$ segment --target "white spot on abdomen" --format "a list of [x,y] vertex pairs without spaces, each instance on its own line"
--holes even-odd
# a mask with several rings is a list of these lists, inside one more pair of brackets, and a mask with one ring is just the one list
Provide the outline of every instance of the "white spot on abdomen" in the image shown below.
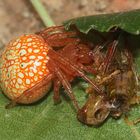
[[16,49],[19,49],[21,47],[21,43],[19,43],[16,45]]
[[27,42],[31,42],[32,40],[32,38],[28,38],[27,41]]
[[33,49],[34,53],[38,53],[40,50],[39,49],[35,49],[34,51]]
[[18,78],[17,81],[19,84],[22,84],[22,79]]
[[19,71],[18,75],[20,78],[24,78],[24,74],[20,72]]
[[32,52],[32,48],[28,48],[28,52],[31,53]]
[[35,61],[34,65],[36,66],[40,66],[41,64],[41,62]]
[[29,76],[31,76],[31,77],[35,75],[33,74],[35,73],[29,72]]
[[29,56],[29,59],[33,59],[37,58],[33,55]]
[[43,56],[38,56],[38,59],[43,59]]
[[30,84],[30,79],[26,79],[26,84]]
[[20,50],[19,54],[22,56],[26,54],[27,53],[25,49],[21,49],[23,50]]

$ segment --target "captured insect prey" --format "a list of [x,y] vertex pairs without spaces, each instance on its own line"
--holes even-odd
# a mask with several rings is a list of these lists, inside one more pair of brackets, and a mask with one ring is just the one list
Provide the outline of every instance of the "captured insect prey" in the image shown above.
[[88,92],[89,96],[84,106],[78,111],[77,117],[83,124],[98,126],[105,122],[105,121],[109,116],[114,118],[116,119],[122,116],[122,115],[126,115],[133,105],[139,104],[140,100],[140,96],[138,96],[138,80],[137,73],[134,66],[134,61],[133,56],[128,47],[126,46],[120,49],[118,45],[119,43],[118,41],[114,41],[112,42],[110,47],[109,45],[108,48],[106,52],[104,52],[99,48],[100,55],[104,57],[103,61],[98,64],[96,68],[97,68],[98,72],[94,80],[95,80],[97,85],[103,90],[105,94],[103,96],[99,96],[97,92],[91,87],[90,86],[87,90],[87,94]]

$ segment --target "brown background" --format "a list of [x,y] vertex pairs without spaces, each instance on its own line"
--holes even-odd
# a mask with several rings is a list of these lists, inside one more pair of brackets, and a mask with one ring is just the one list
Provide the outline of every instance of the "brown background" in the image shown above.
[[[63,21],[71,18],[80,16],[97,14],[113,12],[121,11],[140,8],[140,0],[41,0],[51,16],[54,21],[56,25],[60,25]],[[32,6],[30,2],[30,0],[0,0],[0,48],[1,48],[6,45],[8,41],[16,36],[26,33],[32,33],[44,28],[44,26],[42,22]]]

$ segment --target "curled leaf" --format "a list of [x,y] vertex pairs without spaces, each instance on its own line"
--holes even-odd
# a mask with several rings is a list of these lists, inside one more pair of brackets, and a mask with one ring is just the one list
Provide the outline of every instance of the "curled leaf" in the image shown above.
[[127,32],[132,34],[139,35],[140,33],[140,8],[139,10],[135,10],[126,12],[122,12],[110,14],[95,15],[91,16],[80,17],[72,19],[69,20],[64,22],[66,29],[68,29],[72,26],[70,25],[75,25],[80,31],[87,34],[91,29],[94,29],[101,32],[107,32],[111,29],[115,27],[119,28]]

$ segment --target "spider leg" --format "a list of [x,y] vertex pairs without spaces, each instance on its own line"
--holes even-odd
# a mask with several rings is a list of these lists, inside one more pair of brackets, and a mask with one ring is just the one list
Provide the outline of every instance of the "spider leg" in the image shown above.
[[[75,29],[75,31],[67,31],[63,25],[59,25],[61,26],[56,26],[50,27],[45,29],[40,32],[35,33],[42,36],[42,37],[48,39],[46,40],[53,38],[51,39],[55,38],[55,41],[57,38],[61,39],[61,37],[64,38],[68,38],[69,36],[69,38],[73,37],[77,37],[77,34],[81,33],[79,31]],[[94,31],[96,34],[97,35],[104,41],[102,42],[106,41],[106,39],[103,35],[96,31]]]
[[48,53],[49,57],[53,59],[57,63],[61,64],[60,66],[60,68],[62,64],[63,66],[64,64],[66,69],[70,68],[74,71],[76,72],[74,73],[78,74],[76,75],[81,77],[91,84],[98,93],[99,94],[102,96],[104,95],[103,91],[89,78],[86,76],[81,68],[66,58],[62,58],[64,57],[62,56],[53,50],[51,48]]
[[[12,108],[13,107],[18,103],[22,103],[27,104],[31,102],[33,98],[35,102],[36,100],[36,96],[37,98],[40,97],[40,99],[46,94],[50,87],[50,84],[52,83],[50,83],[53,78],[53,76],[54,75],[50,74],[46,76],[40,81],[32,87],[29,89],[28,89],[21,94],[20,96],[13,100],[8,104],[6,105],[6,109]],[[41,95],[40,93],[45,93]]]
[[110,49],[108,49],[106,57],[104,63],[103,73],[105,74],[108,70],[109,66],[110,66],[112,61],[113,61],[116,51],[116,48],[118,44],[118,41],[116,40],[115,39],[111,45],[112,46],[108,48]]
[[56,76],[58,77],[62,84],[68,95],[73,102],[74,105],[77,110],[79,110],[79,106],[76,100],[73,92],[70,84],[67,79],[66,75],[63,73],[59,67],[59,66],[56,65],[55,61],[51,60],[50,59],[51,63],[51,64],[53,68],[53,70]]
[[77,38],[57,38],[55,39],[46,39],[46,41],[48,44],[49,45],[53,48],[63,48],[63,47],[71,42],[76,42],[77,43],[81,40]]
[[77,42],[77,44],[80,40],[77,36],[76,38],[76,33],[74,32],[66,32],[64,33],[55,33],[48,36],[44,35],[41,35],[46,42],[53,48],[57,48],[65,46],[65,45],[70,43],[71,42]]
[[63,25],[61,26],[55,26],[49,27],[39,32],[37,32],[35,33],[42,36],[46,36],[51,34],[52,33],[59,32],[57,31],[61,32],[65,30],[64,26]]
[[110,40],[107,40],[107,41],[95,46],[95,48],[90,52],[90,56],[93,61],[94,59],[94,64],[93,64],[96,69],[96,73],[102,73],[104,65],[104,62],[106,57],[104,53],[103,54],[102,49],[110,43]]
[[65,26],[52,26],[54,27],[50,27],[46,29],[36,33],[37,34],[42,36],[42,37],[47,39],[48,38],[58,38],[59,36],[59,38],[74,37],[78,34],[76,33],[79,33],[77,29],[77,31],[68,31],[63,27]]
[[57,75],[62,83],[62,84],[66,91],[69,96],[73,102],[76,109],[79,110],[79,106],[76,100],[73,92],[70,84],[66,78],[66,76],[62,73],[60,69],[57,71]]
[[59,91],[61,84],[60,80],[58,78],[54,78],[53,82],[54,84],[54,96],[53,97],[54,103],[58,103],[61,102],[60,95]]
[[55,38],[55,39],[59,38],[60,39],[68,38],[77,37],[77,35],[76,37],[77,33],[72,31],[67,32],[69,31],[64,31],[66,32],[59,33],[55,33],[51,34],[48,36],[44,36],[45,39],[50,39],[50,40]]
[[76,41],[80,42],[79,41],[77,34],[79,32],[71,31],[66,31],[64,27],[62,26],[53,26],[55,27],[51,27],[44,30],[40,32],[36,33],[37,34],[44,38],[45,41],[52,47],[60,47],[64,46],[70,42],[78,42]]
[[93,66],[85,66],[81,64],[80,68],[86,72],[90,73],[94,75],[98,74],[97,73],[97,71],[93,68],[91,67]]

